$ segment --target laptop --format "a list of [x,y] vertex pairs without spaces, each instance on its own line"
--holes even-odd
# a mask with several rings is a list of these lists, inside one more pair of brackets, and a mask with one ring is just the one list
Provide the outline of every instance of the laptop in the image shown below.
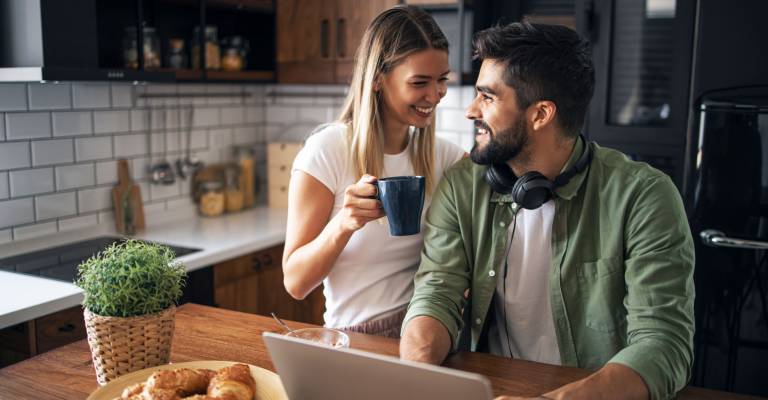
[[489,400],[493,399],[490,382],[485,376],[438,366],[403,360],[393,357],[352,349],[336,349],[312,342],[269,332],[263,332],[263,339],[289,398],[306,400],[349,399],[389,400],[394,399]]

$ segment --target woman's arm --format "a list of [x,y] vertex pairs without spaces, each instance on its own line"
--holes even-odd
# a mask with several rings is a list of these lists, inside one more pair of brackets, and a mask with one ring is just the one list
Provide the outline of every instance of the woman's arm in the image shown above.
[[290,295],[297,299],[303,299],[329,274],[336,260],[354,232],[363,227],[366,223],[384,216],[378,200],[370,198],[376,194],[376,188],[372,183],[376,181],[375,177],[365,175],[356,183],[346,188],[344,204],[341,210],[329,220],[334,205],[334,194],[322,183],[310,175],[301,171],[295,171],[292,177],[289,190],[287,232],[283,257],[284,286]]

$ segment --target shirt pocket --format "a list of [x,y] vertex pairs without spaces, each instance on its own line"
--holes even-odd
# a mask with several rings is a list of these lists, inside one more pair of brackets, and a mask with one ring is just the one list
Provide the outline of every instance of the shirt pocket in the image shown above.
[[606,333],[614,333],[619,329],[623,335],[626,326],[626,311],[623,303],[626,295],[626,285],[624,279],[624,264],[621,258],[605,258],[590,262],[581,263],[578,270],[578,274],[581,304],[586,326],[593,330]]

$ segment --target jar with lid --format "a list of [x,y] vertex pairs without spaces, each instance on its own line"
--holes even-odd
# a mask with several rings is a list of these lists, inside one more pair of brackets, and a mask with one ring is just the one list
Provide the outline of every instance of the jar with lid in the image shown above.
[[246,68],[247,57],[249,50],[249,42],[241,36],[228,36],[221,41],[222,55],[221,66],[223,70],[232,71],[238,71]]
[[[218,27],[209,25],[205,27],[203,40],[205,44],[205,68],[216,70],[220,68],[221,54],[218,39]],[[194,30],[194,40],[192,48],[192,63],[193,69],[200,69],[201,62],[200,41],[201,30],[200,26],[196,26]]]
[[185,51],[185,43],[184,39],[178,38],[172,38],[168,40],[168,45],[166,61],[166,65],[168,68],[179,69],[188,68],[188,62],[187,55]]
[[[143,40],[144,68],[159,68],[161,63],[159,38],[154,27],[147,26],[143,28]],[[139,68],[138,61],[138,48],[137,44],[138,38],[137,31],[135,26],[129,26],[124,29],[123,46],[124,64],[126,68],[135,69]]]
[[211,182],[206,182],[201,185],[201,193],[199,203],[199,211],[202,215],[210,217],[221,215],[224,211],[225,207],[225,197],[222,183],[217,181],[209,181]]

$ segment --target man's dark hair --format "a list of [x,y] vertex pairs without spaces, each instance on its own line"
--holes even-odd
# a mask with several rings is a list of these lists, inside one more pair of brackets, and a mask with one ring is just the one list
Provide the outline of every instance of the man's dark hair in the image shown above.
[[588,106],[594,91],[594,70],[589,42],[580,37],[575,31],[563,26],[517,22],[502,26],[495,26],[479,32],[475,35],[473,43],[475,51],[474,58],[480,60],[489,59],[506,64],[504,80],[507,85],[515,90],[519,108],[524,109],[537,101],[546,100],[554,102],[557,108],[556,117],[565,134],[570,137],[578,135],[582,127]]

